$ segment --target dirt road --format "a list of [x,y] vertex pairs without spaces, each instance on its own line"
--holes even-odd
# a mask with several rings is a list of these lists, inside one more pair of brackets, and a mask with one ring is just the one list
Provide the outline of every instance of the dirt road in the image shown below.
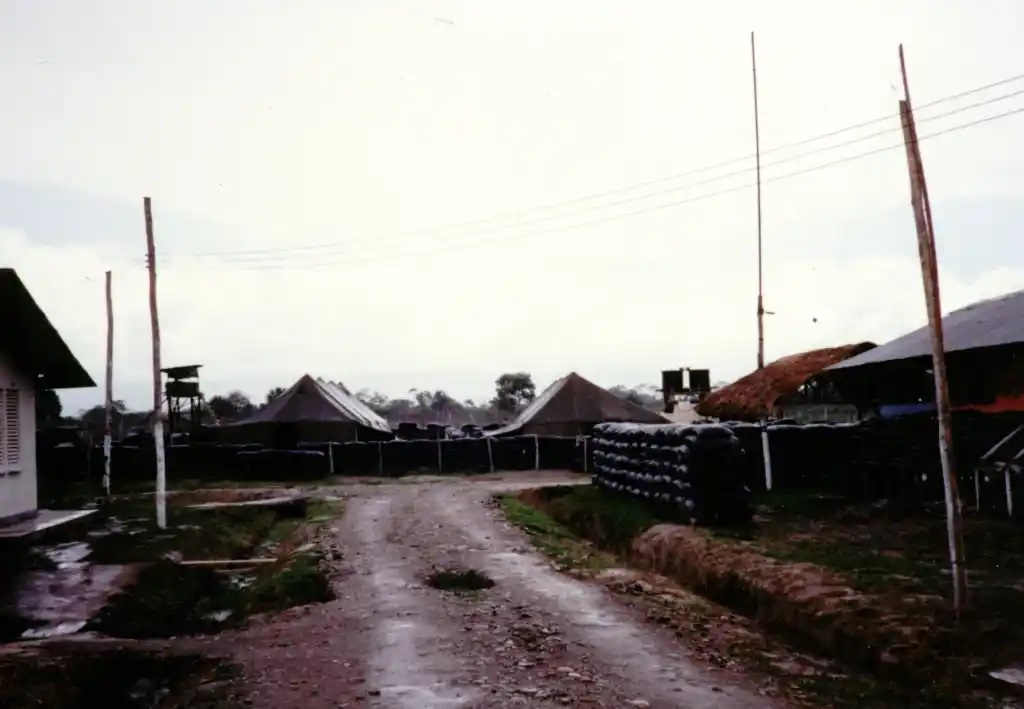
[[[271,707],[506,707],[511,706],[686,707],[692,709],[742,709],[773,705],[736,675],[701,666],[675,638],[644,622],[598,587],[561,574],[530,549],[524,536],[505,522],[500,511],[488,504],[491,494],[506,483],[461,482],[360,486],[346,502],[346,513],[333,530],[339,553],[336,602],[287,613],[229,639],[234,657],[242,664],[252,705]],[[423,582],[432,569],[457,566],[480,569],[493,579],[495,587],[473,594],[457,594],[433,589]]]

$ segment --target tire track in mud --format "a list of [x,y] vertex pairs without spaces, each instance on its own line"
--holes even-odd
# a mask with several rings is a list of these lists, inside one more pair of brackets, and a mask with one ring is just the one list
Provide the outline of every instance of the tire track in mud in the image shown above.
[[459,529],[472,547],[477,567],[485,571],[507,592],[521,602],[543,609],[591,651],[593,664],[604,676],[612,677],[616,686],[653,707],[687,707],[691,709],[751,709],[771,706],[771,700],[750,690],[722,684],[729,679],[696,665],[680,655],[677,642],[635,618],[601,589],[559,573],[536,553],[519,551],[527,545],[525,537],[484,505],[488,497],[473,490],[434,489],[424,491],[425,507],[441,518],[445,524]]
[[[687,660],[677,642],[638,619],[598,588],[558,573],[534,552],[524,552],[525,538],[483,505],[491,492],[466,485],[403,485],[351,499],[338,536],[355,574],[345,580],[354,596],[367,605],[367,687],[373,691],[372,705],[385,707],[501,707],[514,706],[691,707],[695,709],[746,709],[770,707],[772,700],[731,684],[737,679],[705,669]],[[426,587],[422,579],[434,567],[461,565],[485,570],[498,584],[486,593],[470,597],[443,593]]]
[[462,670],[448,651],[455,645],[453,635],[432,621],[438,614],[428,590],[420,587],[400,546],[389,541],[389,536],[396,531],[394,500],[387,495],[353,502],[343,520],[342,528],[356,575],[349,580],[367,585],[365,594],[372,599],[371,621],[374,626],[372,648],[367,659],[367,685],[380,696],[375,705],[414,708],[467,706],[477,697],[473,687],[459,687]]

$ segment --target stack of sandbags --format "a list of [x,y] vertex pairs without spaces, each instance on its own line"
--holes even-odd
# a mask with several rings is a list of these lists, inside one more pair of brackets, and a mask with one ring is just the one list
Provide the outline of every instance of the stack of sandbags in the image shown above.
[[704,524],[728,524],[748,521],[751,517],[750,492],[744,478],[744,453],[739,441],[728,427],[719,425],[649,425],[605,423],[597,426],[594,432],[594,483],[606,490],[644,500],[653,506],[658,513],[680,521]]

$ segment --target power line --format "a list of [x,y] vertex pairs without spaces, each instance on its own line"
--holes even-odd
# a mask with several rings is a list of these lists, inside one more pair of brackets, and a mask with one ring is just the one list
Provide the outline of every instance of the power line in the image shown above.
[[[346,258],[312,261],[308,260],[284,261],[280,259],[264,262],[249,262],[254,266],[240,266],[238,270],[277,270],[301,268],[318,268],[335,266],[341,263],[353,263],[371,261],[384,256],[421,256],[463,248],[477,247],[504,240],[527,238],[582,228],[650,213],[753,188],[756,183],[745,183],[736,186],[659,204],[644,208],[600,217],[592,220],[531,231],[519,234],[446,244],[439,247],[403,253],[371,253],[357,254],[351,258]],[[896,149],[904,149],[905,143],[899,142],[761,180],[764,184],[787,179],[862,159]],[[1012,110],[960,124],[919,137],[919,141],[927,140],[1024,112],[1024,106]]]
[[[529,220],[461,235],[470,236],[474,234],[517,229],[548,221],[565,218],[663,196],[747,174],[752,170],[747,168],[683,185],[655,192],[631,196],[596,206],[580,208],[559,214],[539,217]],[[321,257],[342,255],[352,252],[353,242],[338,242],[314,253],[297,253],[291,249],[256,253],[245,251],[226,254],[218,259],[224,262],[239,263],[262,262],[279,254],[292,254],[300,258]],[[839,143],[826,146],[762,165],[767,169],[883,136],[902,130],[900,126],[875,132]],[[923,120],[936,120],[1018,96],[1024,93],[1024,88],[1016,91],[946,111]],[[395,238],[372,245],[387,247],[394,245],[404,245],[408,238]]]
[[[553,210],[624,193],[704,173],[754,159],[752,154],[677,174],[550,204],[447,225],[399,231],[382,238],[386,241],[403,241],[409,237],[441,232],[453,231]],[[750,172],[750,167],[703,180],[655,192],[625,198],[611,203],[573,210],[566,213],[493,227],[497,229],[517,228],[526,225],[645,199],[726,179]],[[160,254],[164,258],[192,257],[196,258],[239,257],[308,252],[334,248],[346,242],[334,241],[290,247],[281,247],[186,254]],[[763,151],[762,155],[771,154],[820,141],[898,117],[898,113],[888,115],[851,125]],[[918,111],[1024,79],[1024,73],[937,99],[920,107]],[[874,133],[837,144],[816,149],[770,163],[763,167],[770,167],[842,147],[886,134],[896,128]],[[1023,91],[1019,91],[922,119],[918,122],[934,120],[1018,95]],[[361,241],[379,241],[379,239],[365,239]]]

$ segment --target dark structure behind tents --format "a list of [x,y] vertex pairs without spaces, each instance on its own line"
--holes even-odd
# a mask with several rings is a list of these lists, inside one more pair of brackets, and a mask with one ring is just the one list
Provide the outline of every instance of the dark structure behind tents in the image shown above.
[[588,435],[594,426],[603,422],[668,423],[664,417],[617,396],[573,372],[551,384],[513,421],[498,429],[487,431],[488,435],[497,436],[524,435],[557,436]]

